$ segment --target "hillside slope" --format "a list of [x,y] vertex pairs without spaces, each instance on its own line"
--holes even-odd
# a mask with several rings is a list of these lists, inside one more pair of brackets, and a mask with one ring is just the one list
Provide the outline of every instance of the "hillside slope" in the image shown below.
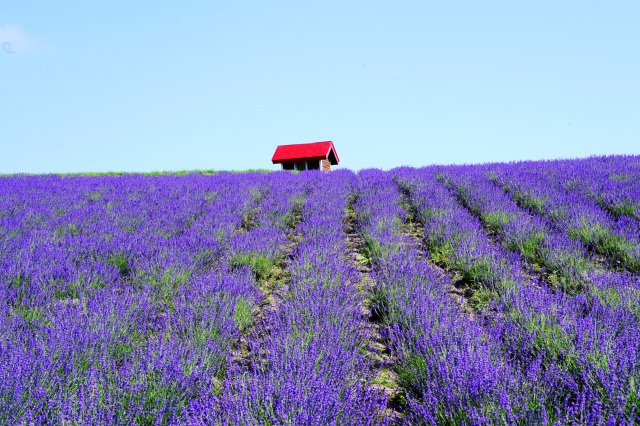
[[640,373],[640,156],[615,156],[573,160],[362,171],[188,174],[89,176],[12,176],[0,178],[0,397],[0,423],[167,424],[547,424],[631,424],[640,422],[638,388]]

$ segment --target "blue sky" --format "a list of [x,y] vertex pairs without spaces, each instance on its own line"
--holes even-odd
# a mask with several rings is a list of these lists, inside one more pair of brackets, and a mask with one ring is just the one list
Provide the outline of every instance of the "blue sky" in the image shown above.
[[52,2],[5,2],[0,8],[0,173],[273,168],[270,159],[276,145],[327,140],[334,140],[343,167],[357,169],[372,167],[387,169],[397,166],[580,157],[602,154],[640,154],[640,2],[517,1],[483,2],[282,1],[138,2],[112,1],[99,3],[66,1]]

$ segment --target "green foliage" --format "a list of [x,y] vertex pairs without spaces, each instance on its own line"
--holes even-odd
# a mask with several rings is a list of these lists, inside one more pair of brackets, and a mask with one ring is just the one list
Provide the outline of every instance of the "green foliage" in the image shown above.
[[122,219],[121,223],[118,223],[119,227],[127,233],[132,234],[136,233],[138,228],[142,222],[142,217],[129,217]]
[[233,314],[233,319],[240,330],[243,331],[251,324],[252,318],[251,309],[251,305],[243,298],[241,298],[236,301],[234,316]]
[[584,243],[592,245],[598,253],[608,256],[620,262],[626,268],[633,272],[640,272],[640,260],[633,255],[634,247],[632,243],[628,241],[623,236],[614,234],[610,231],[599,224],[588,224],[584,220],[580,226],[569,228],[568,233],[572,239],[578,239]]
[[250,230],[252,228],[256,226],[255,220],[257,216],[256,212],[254,211],[243,212],[243,217],[241,223],[241,229],[244,231]]
[[167,239],[171,238],[173,235],[173,233],[166,231],[162,230],[158,230],[156,233],[156,234],[164,237]]
[[421,356],[413,353],[407,355],[403,361],[397,364],[396,369],[398,385],[414,393],[419,394],[422,386],[426,378],[426,371],[427,361]]
[[363,237],[364,246],[362,248],[362,254],[366,260],[365,263],[370,265],[373,264],[374,260],[380,258],[382,255],[383,249],[379,242],[376,238],[372,238],[369,234],[364,234]]
[[633,217],[638,211],[638,207],[640,206],[640,202],[635,202],[629,199],[625,199],[620,202],[612,205],[603,203],[601,201],[601,205],[612,214],[617,217],[622,216],[628,216]]
[[286,228],[292,229],[295,228],[297,222],[299,221],[302,207],[305,201],[305,197],[298,195],[291,198],[290,201],[291,207],[288,213],[282,218],[282,222]]
[[137,278],[142,282],[150,284],[152,291],[152,297],[156,304],[161,307],[166,311],[173,311],[175,307],[174,299],[176,296],[179,288],[185,285],[191,277],[191,270],[187,269],[179,269],[174,267],[170,267],[163,271],[159,271],[153,275]]
[[639,319],[640,317],[640,290],[634,287],[627,287],[623,288],[619,287],[614,287],[602,288],[595,286],[589,288],[589,293],[599,300],[604,306],[610,306],[615,308],[620,307],[630,312]]
[[598,245],[598,243],[605,240],[609,238],[610,234],[610,231],[598,224],[590,225],[584,219],[581,225],[577,227],[569,228],[568,233],[572,239],[578,239],[586,244],[591,244]]
[[272,269],[275,264],[274,260],[269,258],[264,255],[255,256],[251,254],[238,253],[232,256],[230,260],[230,265],[233,270],[245,266],[249,266],[254,274],[257,280],[263,282],[267,280],[271,275]]
[[[581,184],[580,180],[578,179],[570,179],[565,182],[565,187],[567,192],[572,192],[578,188]],[[556,179],[556,177],[551,175],[552,179]]]
[[378,232],[391,231],[393,235],[400,235],[402,232],[402,220],[398,217],[393,217],[391,221],[383,219],[378,219],[378,217],[375,221],[375,225]]
[[463,279],[477,286],[480,283],[486,283],[494,281],[495,274],[488,259],[477,259],[469,263],[462,261],[463,260],[456,262],[456,266],[462,273]]
[[27,299],[31,291],[31,277],[21,274],[8,277],[9,289],[17,291],[14,303],[18,304],[22,303],[25,299]]
[[134,351],[135,348],[133,339],[121,339],[113,343],[108,346],[108,352],[110,357],[119,364],[123,363],[126,358],[129,358]]
[[289,201],[292,206],[291,209],[294,210],[300,210],[301,207],[304,203],[306,199],[303,195],[297,195],[293,197]]
[[448,267],[452,265],[454,261],[455,255],[455,251],[453,247],[452,242],[449,240],[441,244],[429,244],[429,251],[431,258],[435,263]]
[[425,222],[430,220],[433,219],[437,219],[447,215],[451,212],[447,209],[423,209],[420,213],[420,215],[424,218]]
[[265,197],[266,193],[264,190],[256,187],[254,187],[249,189],[249,195],[250,195],[247,199],[248,202],[258,203],[259,202]]
[[382,369],[380,373],[375,377],[371,380],[371,383],[381,385],[386,387],[390,387],[394,385],[394,382],[389,378],[387,373],[388,369]]
[[216,235],[216,241],[221,242],[225,239],[227,235],[227,231],[226,231],[222,228],[221,228],[217,230]]
[[538,198],[527,192],[519,191],[513,191],[512,195],[514,199],[519,205],[532,211],[539,214],[543,214],[545,212],[546,198]]
[[500,211],[488,213],[481,215],[482,221],[490,228],[496,231],[502,229],[506,225],[511,222],[513,218],[506,212]]
[[30,306],[16,305],[11,308],[12,314],[17,316],[23,319],[27,323],[29,327],[38,326],[51,326],[51,324],[47,317],[44,314],[45,310],[44,307],[36,306]]
[[541,246],[545,238],[544,232],[533,232],[524,239],[512,240],[508,241],[505,245],[508,249],[517,251],[523,254],[526,259],[535,263],[541,264],[545,263],[545,258],[541,251]]
[[490,181],[495,182],[498,180],[498,175],[493,171],[489,170],[485,172],[485,175]]
[[[558,208],[560,209],[550,209],[547,214],[553,221],[559,222],[563,222],[567,220],[569,214],[568,210],[563,208]],[[536,212],[540,214],[542,213],[538,212]]]
[[53,291],[53,297],[58,300],[78,299],[80,295],[82,290],[79,281],[73,281],[69,283],[63,283],[58,286]]
[[472,292],[472,294],[468,301],[469,305],[477,311],[482,311],[489,306],[491,302],[499,298],[499,295],[497,291],[485,285],[476,285]]
[[81,300],[91,295],[91,293],[95,290],[101,289],[105,287],[104,281],[99,277],[88,283],[81,275],[78,279],[69,282],[65,282],[58,280],[51,280],[49,283],[51,290],[54,299],[68,302]]
[[563,269],[558,269],[551,272],[547,277],[547,281],[552,287],[559,288],[566,293],[574,295],[580,293],[584,289],[584,284],[581,279]]
[[68,224],[68,230],[69,234],[67,235],[76,236],[74,235],[79,235],[81,232],[80,228],[79,228],[74,224],[70,223],[72,224]]
[[530,316],[526,318],[522,318],[517,310],[513,310],[508,313],[515,322],[521,324],[523,330],[533,337],[533,341],[532,348],[535,354],[543,352],[543,362],[547,365],[553,364],[568,371],[573,372],[577,371],[580,365],[579,356],[573,344],[573,337],[568,334],[562,327],[562,321],[554,315],[530,312]]
[[114,266],[119,270],[121,277],[127,277],[132,273],[132,269],[129,263],[128,256],[123,253],[114,253],[109,256],[107,260],[107,264]]
[[211,322],[208,327],[204,328],[198,327],[193,331],[195,331],[194,336],[194,341],[200,344],[204,345],[208,341],[217,341],[220,337],[220,333],[219,326],[215,322]]
[[[390,303],[389,297],[385,291],[378,287],[374,287],[373,291],[369,297],[372,315],[372,320],[379,322],[388,322],[391,316],[390,309],[394,308],[393,307],[394,304]],[[393,288],[390,287],[389,290],[393,292]]]
[[640,393],[638,390],[638,382],[640,382],[640,377],[636,376],[630,378],[629,384],[629,388],[624,409],[627,418],[630,418],[632,412],[636,411],[638,406],[640,406]]
[[[82,352],[75,356],[74,360],[75,372],[74,370],[75,375],[79,375],[86,374],[91,365],[97,362],[93,353]],[[61,374],[65,374],[62,371]]]
[[[70,177],[79,176],[94,176],[92,177],[109,176],[136,175],[156,176],[167,175],[174,175],[179,176],[191,174],[213,175],[223,173],[271,173],[273,170],[265,169],[228,170],[198,169],[192,170],[164,171],[138,172],[125,172],[121,171],[99,172],[84,172],[62,173],[53,174],[59,176],[66,176]],[[38,175],[36,174],[25,174],[28,176]],[[12,176],[10,175],[0,175],[1,176]]]
[[216,253],[212,250],[205,250],[194,256],[194,269],[199,270],[197,271],[207,270],[213,267],[217,263],[217,259],[215,255]]
[[611,174],[610,174],[609,178],[614,181],[625,182],[630,181],[633,177],[626,173],[613,173]]
[[187,403],[189,390],[180,389],[177,382],[168,381],[164,376],[161,370],[149,366],[144,375],[142,390],[125,394],[121,405],[125,412],[129,406],[137,406],[142,403],[144,408],[149,414],[139,414],[134,421],[136,425],[146,425],[167,424],[172,415],[170,411],[165,412],[161,419],[157,418],[155,414],[151,414],[157,405],[172,401],[172,405],[178,413]]
[[70,236],[74,236],[78,235],[82,233],[81,229],[76,225],[72,223],[68,223],[65,227],[58,228],[55,233],[55,238],[56,240],[60,240],[60,238]]

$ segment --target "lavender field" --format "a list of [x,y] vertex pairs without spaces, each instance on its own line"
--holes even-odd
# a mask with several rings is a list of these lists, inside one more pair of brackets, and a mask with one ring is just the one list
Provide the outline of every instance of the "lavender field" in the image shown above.
[[640,156],[611,156],[576,160],[358,171],[191,174],[182,175],[62,176],[0,176],[0,424],[98,424],[335,425],[420,424],[640,424]]

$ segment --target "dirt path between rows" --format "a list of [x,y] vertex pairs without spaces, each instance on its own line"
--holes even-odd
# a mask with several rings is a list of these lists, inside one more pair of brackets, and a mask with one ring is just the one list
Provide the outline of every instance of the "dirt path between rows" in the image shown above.
[[253,319],[250,325],[240,337],[236,346],[232,352],[231,362],[239,366],[244,370],[252,370],[252,356],[249,341],[264,341],[270,334],[269,326],[266,320],[266,313],[276,311],[278,306],[285,298],[289,292],[289,284],[291,279],[289,269],[289,265],[293,259],[293,252],[302,240],[302,235],[296,230],[301,220],[301,204],[297,204],[290,213],[289,228],[286,232],[288,242],[280,247],[278,259],[270,271],[267,277],[259,281],[259,288],[263,296],[256,307],[254,307],[251,313]]
[[474,293],[470,285],[462,279],[462,274],[443,265],[435,262],[427,255],[428,250],[424,234],[424,223],[420,220],[415,206],[411,201],[409,192],[403,188],[396,182],[401,196],[401,207],[405,210],[407,219],[403,224],[403,233],[413,244],[418,250],[424,260],[428,262],[431,267],[439,272],[442,277],[448,275],[450,284],[446,290],[450,296],[454,299],[464,313],[466,313],[471,319],[475,319],[476,311],[469,302]]
[[357,290],[365,295],[360,307],[365,320],[362,325],[369,342],[366,355],[374,367],[375,376],[370,385],[372,389],[383,393],[387,398],[387,407],[382,414],[382,422],[388,422],[392,424],[398,424],[403,417],[402,406],[399,401],[402,394],[401,390],[397,383],[397,376],[393,369],[394,360],[381,333],[382,324],[373,304],[371,295],[376,284],[375,280],[371,277],[372,270],[367,260],[362,254],[364,243],[357,230],[355,213],[349,204],[343,219],[343,230],[347,237],[345,254],[347,261],[356,267],[360,275],[360,279]]

